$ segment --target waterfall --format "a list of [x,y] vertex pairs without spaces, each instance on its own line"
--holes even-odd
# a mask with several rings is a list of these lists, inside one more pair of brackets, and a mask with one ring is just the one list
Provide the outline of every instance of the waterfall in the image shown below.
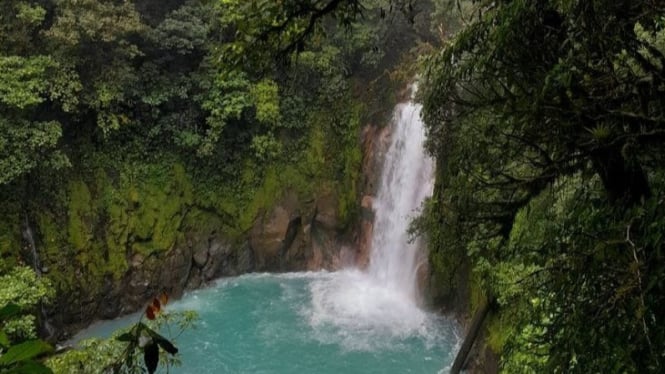
[[[32,263],[31,265],[38,277],[40,277],[48,270],[44,267],[42,267],[37,248],[33,230],[27,215],[24,222],[24,227],[22,232],[23,238],[27,244],[29,256]],[[40,335],[50,340],[54,336],[55,330],[48,320],[48,315],[43,303],[39,301],[39,325]]]
[[26,216],[24,224],[23,234],[23,238],[27,244],[28,248],[27,248],[33,270],[37,273],[38,277],[42,275],[42,271],[39,256],[37,250],[36,244],[33,231],[27,216]]
[[420,117],[421,105],[411,102],[398,105],[395,112],[391,142],[385,157],[379,189],[374,202],[375,218],[369,268],[370,275],[387,287],[401,292],[415,300],[417,268],[422,261],[419,257],[419,239],[410,242],[407,229],[425,198],[430,197],[433,191],[434,170],[433,161],[424,151],[425,133],[423,123]]
[[306,312],[312,326],[327,336],[324,341],[335,339],[327,335],[335,335],[342,345],[350,349],[367,349],[408,337],[418,337],[426,340],[437,339],[438,318],[418,308],[416,298],[416,274],[420,263],[419,242],[409,242],[408,227],[425,198],[433,192],[433,161],[424,152],[425,133],[420,115],[421,105],[411,102],[397,105],[394,114],[390,144],[386,153],[378,191],[374,202],[375,218],[369,267],[364,271],[356,268],[345,269],[310,283],[312,306]]

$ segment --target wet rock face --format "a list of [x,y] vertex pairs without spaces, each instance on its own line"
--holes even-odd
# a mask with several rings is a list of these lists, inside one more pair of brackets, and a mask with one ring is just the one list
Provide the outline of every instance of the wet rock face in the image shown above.
[[278,272],[328,269],[332,270],[352,264],[355,257],[348,240],[344,239],[337,215],[337,198],[331,192],[325,192],[314,200],[302,202],[294,193],[287,193],[268,210],[259,213],[251,229],[240,238],[230,239],[215,225],[205,228],[189,227],[183,228],[174,245],[168,250],[149,253],[132,252],[128,250],[126,270],[118,276],[107,275],[100,285],[86,278],[90,276],[83,269],[74,274],[78,281],[71,291],[62,293],[56,303],[48,307],[48,318],[57,330],[59,340],[67,339],[72,334],[97,319],[109,319],[144,308],[146,302],[159,293],[166,292],[173,298],[179,298],[186,290],[198,288],[215,279],[226,276],[234,276],[253,271],[267,271]]
[[213,232],[200,234],[190,237],[185,244],[173,249],[168,253],[161,256],[152,256],[143,262],[137,263],[127,275],[126,288],[131,297],[126,298],[128,310],[134,310],[142,306],[145,301],[165,290],[174,297],[179,297],[185,290],[198,288],[210,281],[223,276],[233,276],[254,270],[253,257],[247,253],[250,247],[245,243],[236,243],[230,242],[219,234]]
[[[186,290],[200,287],[219,277],[233,276],[253,271],[267,271],[278,272],[328,269],[333,270],[350,266],[365,267],[369,261],[374,215],[372,206],[382,160],[389,138],[388,129],[369,125],[363,132],[362,180],[359,186],[361,208],[357,223],[342,228],[339,209],[340,201],[333,188],[322,186],[314,197],[305,198],[287,190],[270,207],[258,212],[246,232],[231,236],[222,228],[234,224],[235,217],[230,217],[206,207],[196,206],[189,193],[180,193],[178,188],[171,187],[171,195],[147,192],[126,204],[122,202],[110,221],[106,222],[101,219],[110,207],[80,215],[83,227],[108,227],[105,241],[114,243],[113,252],[118,265],[114,273],[99,279],[99,275],[92,276],[89,269],[79,268],[71,275],[75,280],[48,310],[48,318],[59,333],[58,339],[65,339],[73,332],[100,318],[112,318],[144,308],[146,302],[164,290],[176,299]],[[140,197],[156,195],[159,199],[150,204],[143,203]],[[42,227],[41,248],[51,241]],[[180,200],[173,198],[173,194],[181,196]],[[97,238],[89,235],[87,241]]]
[[111,276],[106,276],[100,289],[86,287],[85,274],[79,273],[81,283],[70,293],[61,295],[57,301],[48,308],[48,318],[57,330],[56,339],[61,340],[67,339],[77,330],[86,326],[96,319],[111,319],[143,308],[146,302],[159,293],[166,292],[173,298],[179,298],[185,290],[198,288],[219,277],[238,275],[255,269],[253,256],[247,243],[232,243],[215,233],[200,233],[167,252],[146,257],[134,253],[129,262],[130,267],[121,279],[115,279]]
[[316,202],[316,209],[314,217],[314,222],[319,229],[326,230],[333,230],[337,229],[338,223],[337,219],[338,215],[337,209],[338,203],[336,197],[329,193],[325,193],[319,197]]
[[269,270],[278,267],[281,258],[281,254],[285,248],[285,242],[291,221],[298,217],[296,212],[289,212],[283,205],[278,205],[266,214],[264,214],[257,219],[252,229],[249,241],[252,249],[256,256],[258,270]]
[[282,199],[269,211],[262,214],[256,219],[249,238],[249,242],[253,255],[256,260],[256,271],[285,271],[335,269],[340,266],[340,241],[339,236],[342,229],[339,225],[337,207],[337,199],[333,194],[325,192],[313,202],[299,202],[294,194],[288,194]]
[[366,195],[362,198],[361,207],[360,236],[358,240],[357,251],[357,256],[356,265],[363,269],[366,268],[369,263],[369,259],[372,241],[373,231],[374,212],[373,209],[373,196],[369,195]]
[[362,173],[363,177],[362,184],[363,195],[361,201],[361,211],[360,220],[358,223],[358,233],[355,244],[356,250],[355,264],[359,267],[363,269],[367,267],[369,263],[374,227],[374,212],[373,208],[374,198],[378,188],[379,179],[385,153],[389,147],[390,135],[389,126],[381,127],[373,125],[367,125],[363,131],[363,140],[362,144],[363,150]]

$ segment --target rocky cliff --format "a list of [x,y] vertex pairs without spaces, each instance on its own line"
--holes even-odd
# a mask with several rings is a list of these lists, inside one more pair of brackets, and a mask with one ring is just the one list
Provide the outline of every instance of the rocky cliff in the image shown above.
[[334,269],[347,265],[366,264],[372,218],[371,197],[376,185],[375,175],[386,135],[380,126],[367,126],[362,132],[357,121],[359,137],[352,138],[340,149],[322,134],[315,132],[296,162],[268,167],[247,160],[236,180],[224,179],[209,170],[202,174],[200,167],[181,157],[166,154],[138,160],[129,157],[113,160],[90,158],[57,178],[35,175],[14,191],[27,191],[19,196],[7,189],[0,193],[4,216],[0,223],[0,256],[5,266],[15,263],[36,264],[37,270],[52,281],[57,291],[56,301],[46,308],[46,316],[54,328],[52,339],[65,339],[74,331],[97,319],[108,319],[143,308],[145,301],[164,290],[176,298],[186,290],[200,287],[217,278],[256,271],[271,272]]

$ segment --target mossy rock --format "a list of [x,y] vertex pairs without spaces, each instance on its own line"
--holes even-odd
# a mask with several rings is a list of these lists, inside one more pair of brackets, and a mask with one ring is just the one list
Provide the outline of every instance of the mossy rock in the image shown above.
[[82,181],[78,180],[69,182],[69,200],[68,215],[69,221],[67,230],[70,244],[77,250],[81,251],[86,249],[93,236],[91,228],[92,220],[95,219],[96,213],[92,203],[91,195],[87,184]]

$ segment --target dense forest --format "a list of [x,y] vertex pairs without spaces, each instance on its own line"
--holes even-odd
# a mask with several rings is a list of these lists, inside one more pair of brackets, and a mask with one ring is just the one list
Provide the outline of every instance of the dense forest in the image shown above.
[[[417,78],[428,138],[426,147],[437,163],[435,191],[411,231],[428,239],[431,303],[469,319],[483,304],[491,307],[476,346],[475,371],[492,371],[490,362],[497,357],[501,373],[660,373],[665,367],[665,254],[663,248],[665,228],[665,5],[655,0],[306,0],[2,0],[0,12],[0,373],[133,372],[143,363],[123,346],[133,336],[55,355],[47,341],[56,342],[90,322],[137,310],[165,290],[176,297],[217,277],[249,272],[334,268],[339,255],[326,248],[355,243],[363,213],[362,196],[374,186],[365,173],[363,128],[385,125],[404,85]],[[154,334],[151,349],[172,353],[169,345]],[[193,314],[182,314],[181,326],[192,324]]]
[[424,113],[429,130],[429,148],[439,162],[438,188],[423,224],[430,234],[433,263],[445,274],[464,263],[471,271],[472,302],[479,306],[483,298],[490,298],[496,310],[489,322],[488,344],[500,354],[504,372],[654,373],[663,371],[665,332],[661,311],[665,309],[663,233],[664,207],[663,140],[665,105],[665,7],[658,1],[517,1],[478,2],[473,12],[468,13],[467,24],[444,48],[428,57],[423,87]]
[[[333,244],[351,240],[360,209],[361,179],[361,127],[369,123],[384,124],[403,84],[415,74],[414,59],[420,44],[430,37],[430,23],[419,8],[406,17],[383,0],[362,5],[336,1],[322,7],[323,1],[301,2],[194,1],[16,0],[0,4],[0,211],[0,305],[18,305],[20,312],[3,315],[1,347],[39,337],[58,342],[98,318],[110,318],[139,309],[165,289],[173,298],[216,277],[254,271],[276,271],[330,268],[335,258]],[[87,355],[72,353],[48,364],[57,372],[91,372],[112,365],[114,356],[95,346]],[[24,370],[8,357],[0,369]]]

